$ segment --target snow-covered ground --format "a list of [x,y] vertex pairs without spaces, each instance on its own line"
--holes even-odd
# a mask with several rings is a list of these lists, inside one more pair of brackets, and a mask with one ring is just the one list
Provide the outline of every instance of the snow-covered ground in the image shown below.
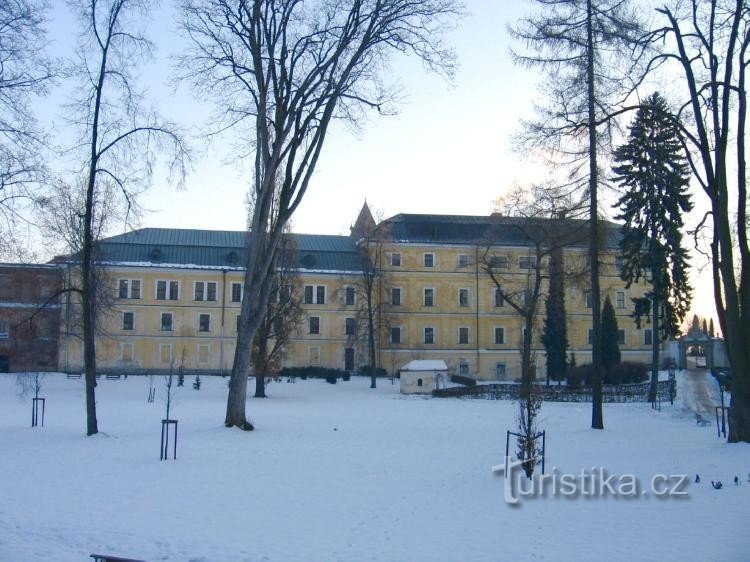
[[[605,431],[590,430],[590,405],[544,403],[539,424],[547,431],[547,472],[579,474],[583,468],[602,467],[614,475],[635,474],[646,491],[654,474],[689,474],[687,497],[658,499],[651,494],[634,497],[528,497],[515,507],[505,504],[503,478],[490,470],[503,462],[506,429],[514,429],[515,406],[512,402],[404,397],[385,379],[372,391],[364,378],[331,385],[319,380],[270,384],[268,400],[248,399],[248,410],[257,428],[252,434],[222,427],[227,380],[206,378],[199,392],[189,385],[178,389],[172,415],[179,419],[178,459],[160,463],[158,452],[164,393],[163,380],[157,379],[157,400],[147,404],[148,379],[101,380],[97,392],[100,435],[85,438],[83,381],[50,374],[43,384],[47,403],[45,428],[30,428],[30,399],[18,399],[14,375],[0,380],[0,562],[85,561],[92,551],[155,561],[223,562],[268,560],[419,561],[545,560],[552,561],[748,561],[750,552],[746,531],[750,508],[750,445],[729,445],[716,437],[715,426],[700,427],[682,401],[657,413],[646,404],[605,405]],[[715,491],[709,481],[721,480],[725,487]],[[698,472],[702,483],[692,482]]]

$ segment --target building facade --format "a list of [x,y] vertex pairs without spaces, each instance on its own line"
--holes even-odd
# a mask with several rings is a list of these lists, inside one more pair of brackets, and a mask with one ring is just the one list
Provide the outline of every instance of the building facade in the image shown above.
[[[501,279],[507,295],[522,294],[536,265],[529,237],[505,218],[420,215],[398,215],[375,225],[365,205],[349,236],[290,234],[304,315],[282,355],[282,366],[323,366],[354,371],[369,364],[367,310],[372,311],[377,365],[392,374],[411,360],[444,360],[450,371],[492,381],[520,377],[519,345],[523,323],[514,308],[498,296],[496,279]],[[143,229],[102,240],[97,248],[106,291],[110,298],[100,314],[96,354],[99,368],[104,371],[160,373],[174,369],[217,374],[231,371],[242,295],[245,232]],[[615,224],[611,227],[603,255],[602,294],[608,294],[616,308],[623,359],[642,360],[649,358],[649,333],[634,326],[631,298],[646,292],[645,285],[626,289],[617,272]],[[579,365],[590,359],[590,304],[584,275],[565,285],[570,349]],[[66,303],[61,334],[60,369],[67,371],[82,370],[82,351],[74,298]],[[533,340],[538,376],[544,376],[544,353],[539,338],[544,307],[541,301]],[[586,263],[586,245],[582,242],[565,248],[566,261]],[[71,283],[75,275],[75,262],[67,263],[66,279]],[[374,283],[368,284],[365,256],[373,266]],[[488,262],[499,272],[495,280],[486,272]]]
[[51,371],[58,369],[58,337],[60,333],[60,319],[61,315],[60,292],[62,285],[62,269],[53,265],[31,264],[0,264],[0,372]]

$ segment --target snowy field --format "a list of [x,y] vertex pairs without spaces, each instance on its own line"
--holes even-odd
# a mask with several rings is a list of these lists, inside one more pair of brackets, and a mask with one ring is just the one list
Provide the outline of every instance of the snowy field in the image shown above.
[[[654,474],[690,474],[686,497],[659,499],[650,494],[633,497],[527,497],[514,507],[504,501],[504,479],[490,468],[503,462],[505,430],[514,428],[515,406],[512,402],[404,397],[385,379],[372,391],[363,378],[331,385],[320,380],[270,384],[268,400],[248,399],[248,411],[257,428],[252,434],[222,427],[227,380],[206,378],[200,392],[192,389],[189,378],[177,392],[172,416],[179,419],[178,460],[160,463],[158,453],[164,382],[157,378],[156,402],[147,404],[148,378],[101,380],[97,390],[100,435],[85,438],[83,381],[50,374],[45,380],[42,395],[47,397],[45,428],[30,428],[31,398],[19,399],[13,374],[0,379],[0,562],[83,562],[92,551],[153,561],[492,561],[749,561],[747,526],[750,515],[750,445],[728,445],[717,438],[715,426],[700,427],[680,403],[656,413],[647,404],[605,405],[605,431],[589,430],[590,405],[545,403],[540,424],[547,432],[547,472],[579,474],[585,468],[602,467],[614,475],[635,474],[646,490]],[[724,488],[715,491],[709,481],[722,480]],[[702,483],[692,482],[698,472]]]

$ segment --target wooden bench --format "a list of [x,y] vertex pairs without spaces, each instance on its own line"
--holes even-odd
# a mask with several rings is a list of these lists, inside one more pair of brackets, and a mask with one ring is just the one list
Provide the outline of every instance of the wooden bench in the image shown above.
[[117,374],[106,374],[106,379],[109,380],[119,380],[121,377],[121,375]]
[[90,557],[94,559],[94,562],[146,562],[146,561],[138,559],[125,558],[116,556],[109,555],[95,554],[91,554]]

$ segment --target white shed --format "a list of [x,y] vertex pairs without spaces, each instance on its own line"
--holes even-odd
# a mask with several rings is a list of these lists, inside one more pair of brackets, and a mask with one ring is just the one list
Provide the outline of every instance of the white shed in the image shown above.
[[447,366],[445,362],[441,360],[414,360],[401,367],[400,372],[400,392],[404,394],[429,394],[434,390],[445,386],[447,379]]

